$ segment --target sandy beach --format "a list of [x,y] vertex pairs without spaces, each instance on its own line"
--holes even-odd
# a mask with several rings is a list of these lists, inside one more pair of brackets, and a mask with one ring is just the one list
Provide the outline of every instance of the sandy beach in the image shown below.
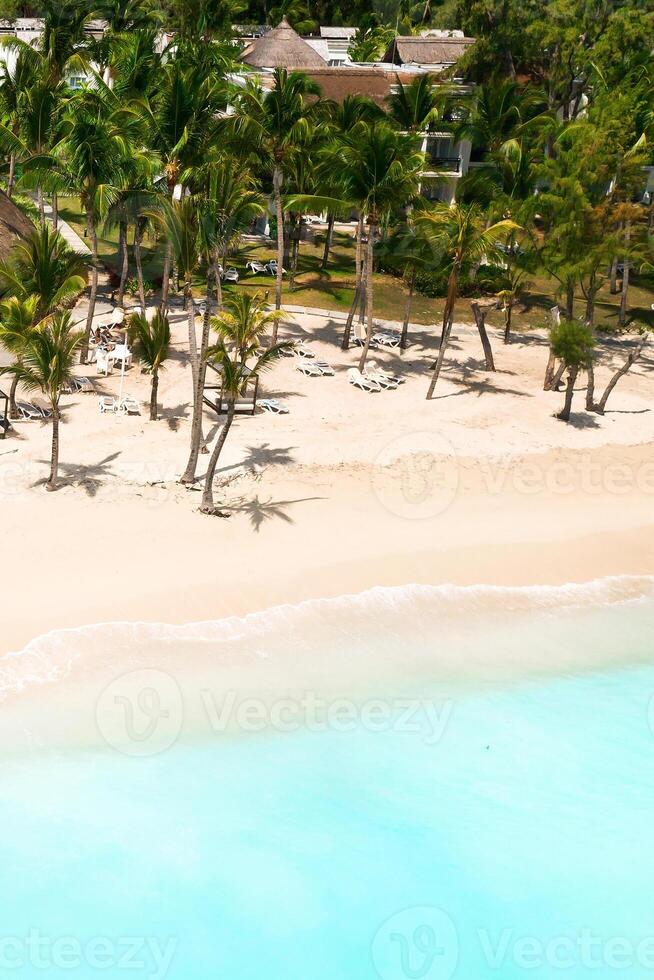
[[[546,352],[544,337],[532,332],[505,348],[497,331],[491,329],[497,372],[485,372],[475,326],[457,324],[451,355],[433,402],[424,400],[437,330],[419,328],[407,353],[375,352],[370,356],[408,379],[397,390],[368,395],[349,386],[345,371],[357,361],[357,351],[341,352],[337,342],[340,324],[319,316],[290,316],[281,333],[312,338],[316,352],[334,366],[334,378],[306,378],[296,370],[296,359],[284,359],[263,379],[263,393],[286,401],[289,415],[258,414],[237,419],[221,462],[216,497],[231,515],[228,519],[208,518],[198,513],[199,493],[176,482],[186,459],[190,413],[186,322],[180,311],[173,316],[174,355],[160,382],[161,420],[147,420],[148,379],[135,364],[127,373],[124,388],[142,402],[141,417],[101,416],[93,393],[66,397],[60,450],[64,485],[55,495],[43,491],[51,432],[46,424],[17,422],[17,436],[0,443],[0,488],[3,530],[0,548],[4,566],[2,652],[19,650],[33,637],[57,629],[120,619],[182,623],[237,615],[284,603],[356,592],[378,585],[458,583],[555,584],[621,574],[649,574],[653,571],[654,399],[649,352],[619,384],[603,417],[583,412],[584,392],[577,392],[572,426],[554,419],[563,395],[540,390]],[[600,388],[625,356],[625,342],[605,347],[597,383]],[[120,377],[97,378],[99,391],[117,393]],[[212,440],[219,421],[207,410],[204,433]]]

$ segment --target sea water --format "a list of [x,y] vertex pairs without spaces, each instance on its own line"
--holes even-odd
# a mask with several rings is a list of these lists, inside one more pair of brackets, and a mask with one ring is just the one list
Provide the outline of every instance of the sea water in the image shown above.
[[[419,670],[401,698],[393,698],[389,674],[384,681],[385,699],[371,678],[369,703],[360,680],[351,703],[339,691],[339,705],[291,696],[275,716],[270,701],[246,704],[237,727],[219,722],[224,700],[214,707],[213,722],[187,738],[166,706],[166,692],[151,686],[133,719],[135,742],[80,747],[37,745],[28,753],[6,757],[0,767],[0,975],[26,977],[167,977],[173,980],[389,980],[654,977],[654,601],[648,588],[610,594],[592,587],[565,593],[511,590],[494,614],[475,618],[479,595],[392,591],[279,614],[228,628],[231,645],[274,651],[282,630],[298,656],[302,644],[335,644],[359,657],[367,643],[366,665],[389,653],[389,632],[424,648]],[[427,665],[443,647],[442,629],[456,651],[456,606],[466,655],[494,650],[504,669],[448,684]],[[212,626],[147,632],[149,646],[206,643]],[[147,718],[173,724],[174,735],[151,743]],[[527,663],[532,647],[539,651],[537,671],[514,668],[521,649]],[[94,633],[94,645],[111,642],[112,626]],[[41,688],[45,697],[56,698],[57,676]],[[568,643],[572,666],[549,669],[545,659],[563,664]]]

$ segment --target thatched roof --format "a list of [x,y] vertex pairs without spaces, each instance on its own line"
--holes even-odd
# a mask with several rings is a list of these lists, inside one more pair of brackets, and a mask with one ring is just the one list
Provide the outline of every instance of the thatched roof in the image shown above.
[[34,226],[27,216],[8,198],[4,192],[0,191],[0,260],[4,261],[8,258],[11,248],[17,240],[23,241],[30,237],[34,230]]
[[470,45],[475,43],[475,39],[466,37],[436,37],[432,36],[412,37],[398,37],[391,42],[383,60],[395,64],[416,64],[432,66],[451,66],[456,64],[462,57]]
[[250,43],[241,54],[241,60],[252,67],[259,68],[268,68],[283,67],[291,70],[326,66],[323,58],[293,30],[285,17],[277,27]]
[[326,67],[307,70],[306,75],[318,84],[324,98],[342,103],[347,96],[360,95],[369,97],[382,108],[386,108],[386,100],[394,87],[399,83],[408,84],[417,77],[416,72],[405,72],[385,69],[379,66],[345,65],[336,67]]

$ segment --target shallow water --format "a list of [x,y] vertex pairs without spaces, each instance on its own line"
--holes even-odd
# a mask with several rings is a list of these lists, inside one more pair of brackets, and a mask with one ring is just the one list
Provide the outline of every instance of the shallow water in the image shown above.
[[[418,604],[397,597],[365,620],[365,642],[382,654],[409,637],[419,669],[401,698],[362,695],[343,701],[288,699],[283,711],[271,715],[272,701],[243,709],[237,728],[214,723],[188,737],[149,741],[147,722],[155,702],[145,699],[134,716],[136,752],[122,746],[67,751],[41,748],[3,763],[0,772],[0,878],[3,900],[0,934],[0,971],[25,977],[110,976],[246,980],[369,980],[514,978],[648,976],[654,969],[654,716],[653,599],[597,592],[543,599],[513,589],[502,613],[473,618],[469,607],[457,629],[456,610],[423,593]],[[493,682],[444,685],[441,674],[430,678],[428,652],[458,643],[466,656],[479,647],[509,651],[509,663],[533,644],[543,656],[568,644],[621,654],[628,666],[512,676],[505,671]],[[310,644],[311,613],[304,609],[301,628],[287,615],[255,628],[230,626],[230,642],[274,656],[275,646]],[[355,620],[344,616],[342,604],[320,607],[320,645],[338,644],[341,658]],[[207,641],[207,626],[190,628],[189,635]],[[147,644],[172,642],[148,632]],[[352,648],[360,649],[362,634],[352,632]]]

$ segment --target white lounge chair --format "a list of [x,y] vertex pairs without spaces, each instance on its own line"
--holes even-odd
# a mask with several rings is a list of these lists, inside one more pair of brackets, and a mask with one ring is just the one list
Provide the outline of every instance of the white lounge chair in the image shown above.
[[376,345],[394,348],[398,347],[400,343],[400,334],[390,333],[382,331],[372,336],[372,340]]
[[17,409],[23,421],[42,421],[44,417],[41,411],[29,402],[24,401],[20,401],[16,403],[17,405]]
[[394,390],[398,387],[397,383],[381,372],[371,369],[373,370],[367,370],[363,373],[366,380],[372,381],[380,386],[383,390]]
[[125,395],[122,399],[117,410],[125,414],[140,414],[140,404],[135,398],[129,395]]
[[40,399],[33,398],[31,403],[41,414],[44,419],[48,419],[52,417],[53,412],[51,407],[44,401]]
[[386,370],[382,365],[377,362],[371,362],[371,367],[374,373],[382,375],[392,381],[397,385],[405,383],[406,378],[394,374]]
[[378,392],[382,390],[378,383],[366,377],[356,368],[350,368],[347,373],[348,381],[356,387],[369,393]]
[[274,414],[289,414],[289,408],[283,403],[276,399],[260,399],[259,404],[264,410]]
[[98,402],[100,413],[114,413],[117,409],[116,400],[114,396],[104,395],[100,395]]
[[300,356],[309,359],[314,359],[316,356],[315,351],[310,347],[306,341],[301,340],[296,342],[294,345],[294,352]]
[[297,370],[307,376],[312,377],[317,377],[322,376],[323,372],[320,367],[320,366],[313,362],[308,362],[304,361],[296,364],[296,370]]

